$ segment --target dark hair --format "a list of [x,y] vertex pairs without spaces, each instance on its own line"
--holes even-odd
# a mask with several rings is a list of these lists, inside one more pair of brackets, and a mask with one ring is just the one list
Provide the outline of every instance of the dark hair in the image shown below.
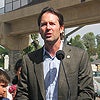
[[15,68],[15,71],[18,71],[19,68],[22,67],[22,59],[20,59],[16,62],[15,66],[14,70]]
[[15,76],[12,81],[13,86],[14,85],[17,84],[19,80],[18,79],[18,75],[15,75]]
[[41,19],[42,15],[46,12],[49,12],[56,15],[59,19],[59,22],[60,26],[64,25],[64,21],[63,16],[60,12],[56,10],[51,7],[45,7],[41,12],[38,18],[38,26],[40,26]]
[[1,69],[0,70],[0,82],[2,82],[8,84],[10,81],[10,77],[7,73],[7,72]]

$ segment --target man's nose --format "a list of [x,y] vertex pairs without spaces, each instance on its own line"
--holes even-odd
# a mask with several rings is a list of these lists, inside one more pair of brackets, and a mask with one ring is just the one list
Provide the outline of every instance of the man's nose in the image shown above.
[[50,29],[50,25],[51,24],[47,23],[47,29]]

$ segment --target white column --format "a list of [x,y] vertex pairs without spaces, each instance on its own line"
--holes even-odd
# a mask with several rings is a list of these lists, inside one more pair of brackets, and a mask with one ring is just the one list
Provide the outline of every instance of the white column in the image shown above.
[[7,55],[5,55],[4,60],[4,69],[8,70],[9,68],[9,56]]

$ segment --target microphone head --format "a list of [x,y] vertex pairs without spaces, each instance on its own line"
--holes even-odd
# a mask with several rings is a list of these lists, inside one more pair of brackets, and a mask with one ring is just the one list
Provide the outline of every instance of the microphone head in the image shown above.
[[56,56],[58,60],[63,60],[65,56],[65,54],[63,50],[60,50],[56,52]]

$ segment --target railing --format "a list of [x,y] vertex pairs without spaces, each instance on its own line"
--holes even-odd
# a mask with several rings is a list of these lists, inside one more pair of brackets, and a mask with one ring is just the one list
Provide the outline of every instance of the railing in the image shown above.
[[4,13],[12,11],[23,7],[29,6],[43,2],[48,1],[50,0],[5,0],[5,4],[4,7],[0,8],[0,14],[4,14]]

